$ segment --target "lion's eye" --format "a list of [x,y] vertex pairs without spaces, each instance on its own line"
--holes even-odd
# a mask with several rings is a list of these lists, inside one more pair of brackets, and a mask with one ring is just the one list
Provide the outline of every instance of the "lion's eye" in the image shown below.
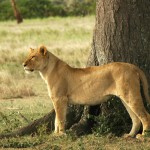
[[35,60],[35,56],[32,56],[31,60]]

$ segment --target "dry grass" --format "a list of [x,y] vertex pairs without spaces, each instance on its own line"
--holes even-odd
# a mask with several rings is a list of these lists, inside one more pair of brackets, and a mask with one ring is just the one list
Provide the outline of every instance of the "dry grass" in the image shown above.
[[5,98],[3,99],[14,98],[18,98],[26,96],[32,96],[36,93],[33,91],[32,84],[29,78],[33,78],[37,78],[39,76],[35,75],[31,76],[27,79],[25,79],[25,76],[22,65],[21,65],[27,54],[30,47],[34,48],[42,44],[46,45],[50,51],[54,53],[61,58],[73,66],[85,66],[90,48],[90,43],[92,35],[92,31],[94,23],[94,17],[75,17],[61,18],[57,17],[53,18],[42,19],[44,20],[38,19],[32,20],[24,20],[24,24],[16,25],[16,22],[0,22],[0,55],[1,53],[0,62],[0,94],[1,92],[0,99]]
[[34,96],[35,94],[35,93],[32,88],[29,79],[26,79],[22,80],[15,77],[6,70],[1,70],[0,75],[0,99],[18,98],[23,98],[25,96]]
[[[73,55],[72,59],[76,59],[77,57],[84,58],[81,60],[82,66],[84,61],[85,64],[85,56],[87,60],[87,56],[90,49],[90,44],[92,40],[92,32],[94,24],[94,17],[78,17],[58,18],[60,17],[52,18],[54,17],[46,19],[40,20],[42,19],[36,19],[31,21],[29,20],[25,20],[23,24],[17,25],[16,26],[16,22],[1,22],[0,25],[0,53],[1,51],[3,57],[0,57],[0,63],[3,63],[7,61],[10,61],[15,62],[13,61],[21,62],[25,53],[27,53],[27,50],[31,47],[36,47],[42,44],[46,45],[51,51],[57,54],[57,50],[59,54],[63,58],[65,57],[67,62],[66,54],[71,55],[67,53],[73,53]],[[82,51],[86,51],[87,55],[82,55]],[[75,62],[71,64],[75,64],[77,62]]]

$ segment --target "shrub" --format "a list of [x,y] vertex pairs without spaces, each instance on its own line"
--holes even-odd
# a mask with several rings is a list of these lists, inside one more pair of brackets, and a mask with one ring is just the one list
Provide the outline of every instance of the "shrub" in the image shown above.
[[[52,16],[83,16],[93,14],[95,13],[95,6],[96,0],[92,1],[94,0],[37,0],[39,1],[33,0],[16,0],[17,5],[24,19],[25,18],[42,18]],[[0,20],[7,20],[14,19],[13,11],[9,0],[1,0],[0,3],[0,10],[2,10],[0,14]]]
[[115,97],[113,97],[112,100],[108,101],[107,105],[107,109],[106,113],[102,112],[104,113],[94,118],[97,123],[93,130],[94,130],[95,134],[97,135],[110,134],[110,133],[115,135],[120,136],[124,134],[124,133],[128,133],[130,131],[132,123],[127,111],[126,110],[119,98]]

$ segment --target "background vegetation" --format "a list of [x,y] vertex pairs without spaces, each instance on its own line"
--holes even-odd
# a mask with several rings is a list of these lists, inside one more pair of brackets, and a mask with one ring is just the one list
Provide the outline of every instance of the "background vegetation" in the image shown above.
[[[96,0],[37,0],[16,0],[17,5],[24,19],[25,18],[42,18],[52,16],[81,16],[90,15],[95,13],[95,6]],[[0,20],[6,20],[15,19],[15,16],[14,18],[12,7],[10,3],[10,0],[1,0],[0,3],[0,9],[1,11],[0,16]]]

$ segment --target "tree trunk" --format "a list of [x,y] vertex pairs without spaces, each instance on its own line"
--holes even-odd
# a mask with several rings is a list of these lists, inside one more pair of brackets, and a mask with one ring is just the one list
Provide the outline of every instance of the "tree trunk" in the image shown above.
[[14,16],[16,17],[17,21],[18,24],[22,22],[23,22],[23,18],[22,18],[21,14],[17,8],[15,0],[11,0],[11,4],[14,12]]
[[[128,62],[136,65],[140,67],[145,73],[148,79],[149,85],[150,83],[150,40],[149,24],[150,22],[150,1],[148,0],[105,0],[97,0],[96,11],[96,22],[94,31],[93,35],[93,39],[91,52],[88,61],[87,66],[101,65],[104,64],[115,61],[119,61]],[[66,117],[69,124],[66,128],[70,128],[78,134],[78,135],[89,132],[95,121],[88,116],[92,115],[97,116],[106,109],[107,113],[107,104],[102,104],[104,105],[89,107],[85,107],[83,112],[83,107],[70,106],[68,110],[71,117]],[[54,118],[54,111],[53,114],[48,115],[47,121],[52,123],[49,123],[49,128],[53,130]],[[39,119],[38,126],[45,122],[44,117]],[[34,127],[38,125],[33,123],[26,128],[26,129],[30,130],[30,126]],[[30,134],[33,132],[25,132]],[[74,118],[73,120],[70,118]]]
[[149,68],[150,62],[150,34],[149,30],[150,16],[150,0],[144,0],[146,1],[141,0],[135,1],[137,0],[97,0],[96,17],[96,23],[94,32],[93,36],[93,40],[91,53],[88,61],[88,65],[100,65],[108,63],[114,61],[124,62],[128,62],[136,65],[140,67],[145,73],[148,79],[150,85],[150,66]]

